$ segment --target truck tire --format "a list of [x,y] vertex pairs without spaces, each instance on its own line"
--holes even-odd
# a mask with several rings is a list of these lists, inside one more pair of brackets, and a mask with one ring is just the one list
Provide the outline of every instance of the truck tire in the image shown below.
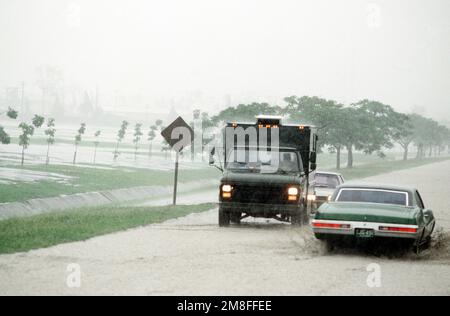
[[241,213],[231,213],[230,216],[231,223],[235,224],[239,224],[241,223],[241,219],[242,215]]
[[305,216],[307,216],[307,212],[306,212],[304,207],[300,207],[300,208],[296,213],[291,216],[291,224],[295,226],[302,226],[304,223],[305,225]]
[[291,216],[291,224],[294,226],[302,226],[303,222],[303,217],[301,213],[300,214],[296,214]]
[[301,212],[302,216],[302,224],[305,225],[309,225],[310,221],[309,214],[310,216],[310,210],[306,201],[303,206],[303,208]]
[[222,227],[226,227],[230,225],[230,219],[231,221],[230,213],[225,211],[220,208],[219,211],[219,216],[218,222],[219,220],[219,226]]

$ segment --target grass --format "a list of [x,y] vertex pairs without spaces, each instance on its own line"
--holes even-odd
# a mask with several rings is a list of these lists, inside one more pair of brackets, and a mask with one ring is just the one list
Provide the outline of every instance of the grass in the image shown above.
[[[173,172],[132,168],[125,168],[97,169],[78,166],[52,165],[48,166],[42,165],[30,165],[23,168],[27,170],[50,172],[73,177],[69,184],[63,184],[52,181],[42,181],[38,183],[29,183],[21,182],[14,184],[0,184],[0,203],[11,202],[20,202],[35,198],[42,198],[79,193],[143,186],[159,185],[164,186],[173,184]],[[352,169],[342,169],[338,172],[343,174],[347,180],[363,178],[399,170],[411,168],[442,161],[450,158],[445,156],[444,158],[412,159],[405,162],[396,160],[382,160],[378,158],[374,160],[366,160],[364,164],[357,165]],[[179,179],[181,183],[211,179],[219,179],[221,174],[216,168],[208,168],[193,170],[180,169]],[[320,159],[319,164],[320,170],[337,171],[323,167],[324,161]]]
[[[387,156],[385,158],[381,158],[376,155],[369,155],[359,152],[354,152],[354,158],[355,166],[365,165],[366,164],[371,164],[379,162],[394,161],[397,155],[393,152],[386,153]],[[332,154],[325,152],[318,155],[318,164],[320,168],[327,168],[325,169],[335,168],[336,164],[336,154]],[[341,154],[341,161],[343,167],[347,164],[347,154]]]
[[86,240],[90,238],[151,224],[161,223],[167,220],[185,216],[192,213],[200,213],[214,208],[215,204],[199,204],[201,205],[187,206],[145,207],[109,207],[87,208],[64,212],[57,212],[33,216],[0,221],[0,254],[4,254],[29,251],[30,250],[44,248],[64,243]]
[[450,157],[444,157],[440,158],[413,159],[406,161],[396,160],[398,161],[387,161],[368,164],[356,166],[350,169],[346,168],[339,170],[329,170],[342,173],[346,180],[360,179],[368,177],[387,173],[400,170],[408,169],[443,161],[450,159]]
[[[25,201],[30,199],[52,197],[64,194],[66,195],[79,193],[143,186],[159,185],[164,186],[173,184],[173,172],[132,168],[126,168],[98,169],[72,166],[56,165],[44,166],[46,165],[31,165],[23,167],[25,170],[40,171],[55,173],[73,177],[69,184],[63,184],[52,181],[41,181],[37,183],[28,183],[22,182],[14,184],[0,184],[0,203]],[[207,179],[219,178],[221,174],[217,169],[209,168],[192,170],[180,168],[179,181],[182,183]]]

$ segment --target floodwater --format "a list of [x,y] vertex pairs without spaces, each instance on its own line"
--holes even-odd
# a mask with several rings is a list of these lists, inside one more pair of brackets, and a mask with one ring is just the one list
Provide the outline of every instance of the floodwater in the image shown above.
[[[247,220],[240,226],[220,229],[217,225],[217,210],[192,215],[163,223],[91,239],[85,242],[70,243],[26,253],[0,256],[0,294],[55,294],[80,295],[84,294],[191,295],[422,295],[450,295],[450,242],[448,235],[450,228],[450,161],[373,177],[365,180],[380,183],[405,184],[419,188],[426,203],[435,211],[438,227],[431,248],[418,256],[400,251],[392,256],[392,252],[371,253],[364,250],[340,249],[328,252],[325,246],[314,238],[309,227],[300,229],[271,221]],[[65,282],[69,274],[65,268],[72,263],[80,264],[82,280],[80,288],[69,288]],[[376,269],[379,282],[367,282]],[[185,202],[195,202],[198,198],[194,195]],[[213,201],[216,195],[209,193]]]

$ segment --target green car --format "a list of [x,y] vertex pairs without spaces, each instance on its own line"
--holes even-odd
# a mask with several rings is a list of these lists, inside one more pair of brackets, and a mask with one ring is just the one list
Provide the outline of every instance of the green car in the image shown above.
[[432,211],[426,208],[418,190],[414,189],[381,185],[359,184],[345,184],[338,187],[331,198],[330,202],[322,205],[318,210],[312,223],[314,233],[317,239],[331,240],[348,237],[358,239],[389,238],[405,240],[418,247],[427,243],[430,239],[435,227],[436,222]]

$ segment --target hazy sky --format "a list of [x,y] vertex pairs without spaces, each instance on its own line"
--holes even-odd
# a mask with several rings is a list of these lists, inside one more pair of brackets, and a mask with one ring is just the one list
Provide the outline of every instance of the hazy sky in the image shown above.
[[[100,86],[104,102],[111,102],[116,91],[125,95],[141,95],[143,100],[154,100],[161,97],[176,99],[194,93],[204,96],[203,108],[212,112],[217,111],[228,93],[236,103],[240,99],[276,100],[288,95],[317,95],[348,103],[363,98],[373,98],[387,103],[404,112],[414,107],[426,107],[427,114],[436,118],[450,119],[450,0],[395,0],[377,1],[353,0],[142,0],[0,0],[0,90],[25,80],[28,86],[34,84],[37,66],[45,64],[59,66],[64,72],[66,84],[91,87]],[[158,103],[148,101],[152,111],[158,111]]]

